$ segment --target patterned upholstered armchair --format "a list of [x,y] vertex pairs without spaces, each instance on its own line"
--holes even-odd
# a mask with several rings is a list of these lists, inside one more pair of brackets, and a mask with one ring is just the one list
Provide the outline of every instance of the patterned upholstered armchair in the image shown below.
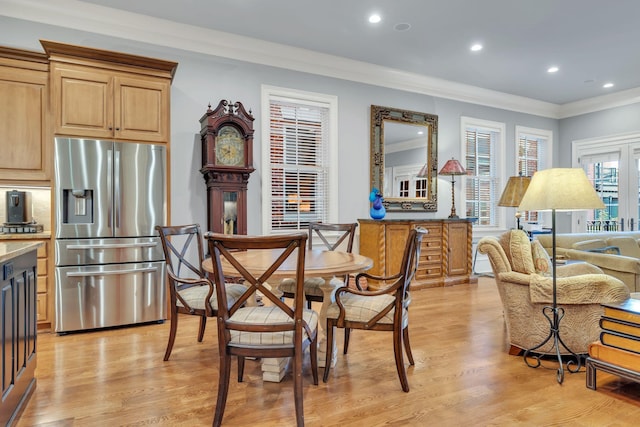
[[[530,242],[527,235],[522,230],[511,230],[499,237],[483,237],[478,244],[478,252],[488,255],[503,306],[505,322],[510,346],[509,353],[516,355],[541,343],[548,335],[550,326],[542,311],[544,306],[551,305],[553,297],[552,292],[551,262],[547,253],[537,241]],[[560,335],[565,344],[577,354],[587,354],[589,342],[598,341],[600,332],[599,319],[603,312],[601,303],[620,302],[629,298],[629,290],[623,282],[611,276],[606,275],[596,266],[586,263],[575,263],[557,267],[557,304],[565,309],[565,315],[560,324]],[[552,353],[552,340],[539,349],[539,353]]]

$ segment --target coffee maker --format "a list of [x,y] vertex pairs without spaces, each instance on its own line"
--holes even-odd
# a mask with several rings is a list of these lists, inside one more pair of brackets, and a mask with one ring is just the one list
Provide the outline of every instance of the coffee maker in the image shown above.
[[7,216],[6,225],[18,225],[29,224],[33,222],[31,192],[13,190],[6,193],[6,214]]

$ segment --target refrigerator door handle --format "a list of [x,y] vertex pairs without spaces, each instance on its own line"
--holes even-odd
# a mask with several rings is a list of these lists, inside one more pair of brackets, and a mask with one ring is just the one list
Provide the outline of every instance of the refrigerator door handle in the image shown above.
[[120,150],[114,148],[114,156],[115,168],[113,176],[114,184],[114,199],[115,219],[115,223],[114,228],[120,228],[120,216],[121,208],[120,206],[122,202],[121,197],[120,167]]
[[148,267],[150,268],[127,269],[108,271],[82,272],[70,272],[66,273],[66,277],[89,277],[98,276],[119,275],[135,273],[154,273],[159,270],[155,267]]
[[154,247],[158,245],[157,243],[153,242],[146,243],[140,243],[118,244],[89,244],[67,245],[66,249],[78,250],[89,249],[109,249],[132,248],[137,248]]
[[107,223],[109,227],[112,227],[113,222],[112,221],[112,214],[113,216],[112,207],[112,196],[113,194],[112,181],[111,177],[113,176],[113,171],[112,156],[113,150],[109,149],[107,152],[107,200],[111,202],[109,202],[107,208]]

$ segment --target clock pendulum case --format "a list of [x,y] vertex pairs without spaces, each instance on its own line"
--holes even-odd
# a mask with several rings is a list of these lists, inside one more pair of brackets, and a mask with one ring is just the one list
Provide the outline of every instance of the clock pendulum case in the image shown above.
[[229,234],[247,234],[247,186],[250,175],[253,171],[253,118],[251,111],[247,112],[241,102],[222,100],[213,111],[210,105],[200,120],[201,128],[200,132],[202,148],[202,167],[200,171],[203,175],[207,189],[207,223],[208,231]]

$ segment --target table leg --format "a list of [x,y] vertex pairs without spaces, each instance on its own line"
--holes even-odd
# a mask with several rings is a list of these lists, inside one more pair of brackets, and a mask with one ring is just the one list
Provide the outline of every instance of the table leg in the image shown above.
[[[334,277],[330,279],[325,277],[325,283],[319,287],[323,292],[323,301],[319,315],[319,319],[321,331],[320,338],[318,344],[318,367],[325,367],[326,362],[327,340],[326,322],[327,316],[327,310],[331,303],[335,302],[335,289],[344,285],[343,280]],[[334,367],[337,359],[337,350],[335,334],[333,336],[333,351],[331,357],[331,367]]]

